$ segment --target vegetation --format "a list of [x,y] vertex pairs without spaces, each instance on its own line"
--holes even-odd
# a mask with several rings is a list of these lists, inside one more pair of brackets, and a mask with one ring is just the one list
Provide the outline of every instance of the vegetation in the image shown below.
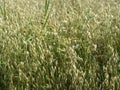
[[120,88],[120,0],[0,0],[0,90],[119,90]]

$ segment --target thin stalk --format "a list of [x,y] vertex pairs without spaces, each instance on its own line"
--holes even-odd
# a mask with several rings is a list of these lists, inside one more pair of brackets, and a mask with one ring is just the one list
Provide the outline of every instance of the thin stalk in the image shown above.
[[3,15],[5,21],[6,19],[6,4],[5,0],[3,2]]
[[49,18],[50,12],[50,8],[49,10],[50,6],[50,0],[46,0],[45,3],[45,11],[44,15],[45,19],[43,24],[43,28],[45,28],[46,25]]

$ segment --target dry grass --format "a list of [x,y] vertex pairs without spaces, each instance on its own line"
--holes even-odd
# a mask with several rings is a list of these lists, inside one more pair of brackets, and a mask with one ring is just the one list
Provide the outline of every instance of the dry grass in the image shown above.
[[80,0],[0,0],[0,90],[119,90],[120,88],[120,2],[116,0]]

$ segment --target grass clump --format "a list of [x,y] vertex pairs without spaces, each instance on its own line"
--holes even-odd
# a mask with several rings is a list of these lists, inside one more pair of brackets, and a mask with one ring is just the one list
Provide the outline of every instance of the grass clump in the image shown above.
[[60,0],[62,1],[54,0],[18,0],[2,0],[0,3],[0,90],[119,90],[120,86],[120,24],[120,1],[110,0],[105,1],[103,0],[67,0]]

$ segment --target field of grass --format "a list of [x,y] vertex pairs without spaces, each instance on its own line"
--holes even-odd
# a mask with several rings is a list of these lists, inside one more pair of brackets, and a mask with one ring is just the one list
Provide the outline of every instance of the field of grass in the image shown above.
[[0,0],[0,90],[120,90],[120,0]]

